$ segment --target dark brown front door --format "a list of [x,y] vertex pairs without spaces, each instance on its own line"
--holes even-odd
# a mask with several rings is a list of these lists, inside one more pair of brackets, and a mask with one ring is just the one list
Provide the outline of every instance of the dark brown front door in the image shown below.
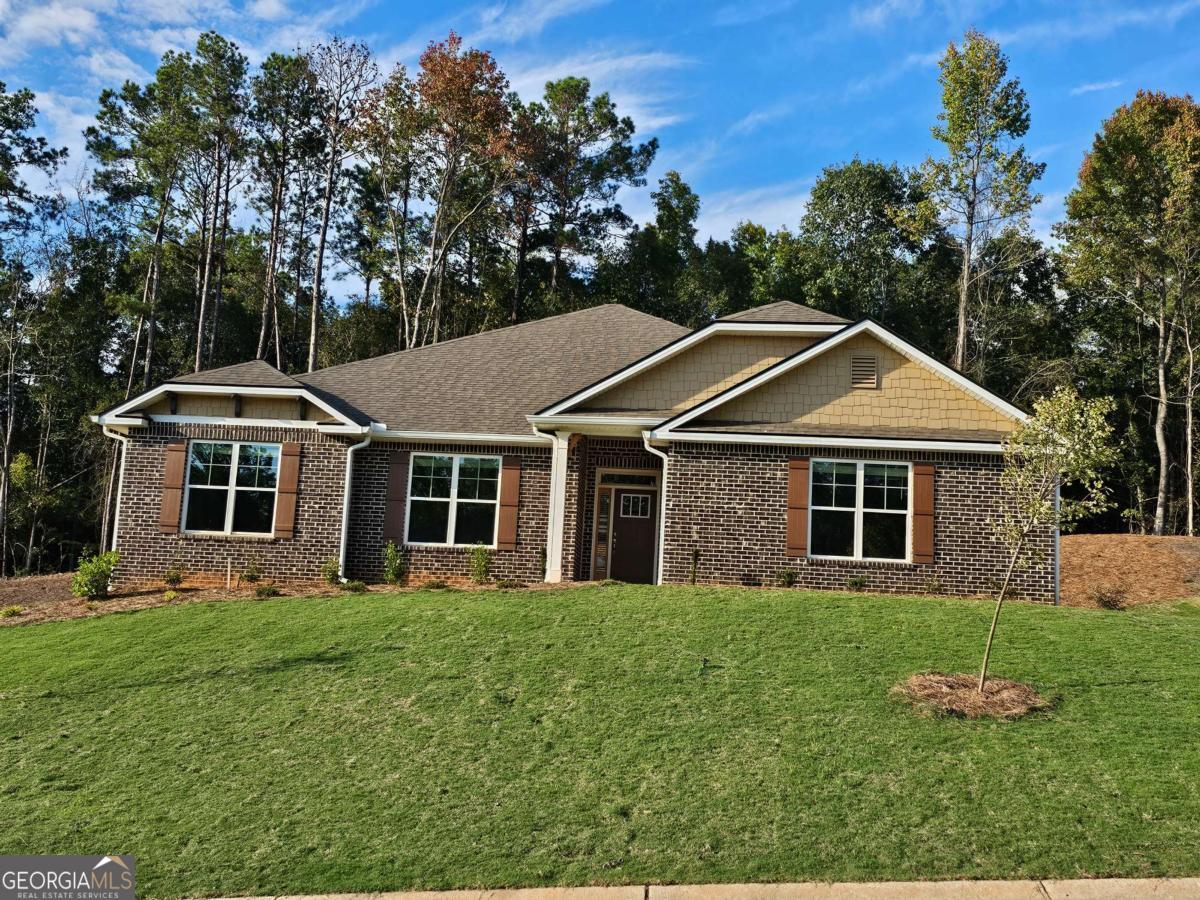
[[655,506],[656,492],[633,489],[619,488],[614,491],[612,514],[612,542],[610,568],[610,578],[632,583],[651,583],[653,579],[655,531]]

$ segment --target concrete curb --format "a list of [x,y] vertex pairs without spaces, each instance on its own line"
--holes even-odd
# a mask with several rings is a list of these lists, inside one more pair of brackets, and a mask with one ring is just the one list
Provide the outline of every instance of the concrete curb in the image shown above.
[[1112,879],[839,883],[652,885],[528,888],[523,889],[397,892],[229,898],[223,900],[1144,900],[1200,900],[1200,878],[1169,879]]

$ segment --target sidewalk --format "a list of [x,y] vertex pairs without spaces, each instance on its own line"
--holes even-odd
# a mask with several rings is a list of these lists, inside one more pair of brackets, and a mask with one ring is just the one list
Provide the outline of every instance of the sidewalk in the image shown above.
[[541,888],[505,890],[476,890],[348,894],[266,898],[232,898],[228,900],[1143,900],[1200,900],[1200,878],[1173,879],[1132,879],[835,883],[676,885],[642,885],[611,887]]

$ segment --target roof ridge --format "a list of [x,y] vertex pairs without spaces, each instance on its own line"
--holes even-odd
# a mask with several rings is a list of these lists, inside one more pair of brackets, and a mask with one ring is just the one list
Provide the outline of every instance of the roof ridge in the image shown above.
[[277,368],[268,361],[260,358],[255,358],[236,363],[232,363],[217,367],[204,369],[175,376],[164,383],[189,383],[181,380],[202,375],[206,376],[231,370],[252,366],[265,366],[280,377],[288,379],[298,386],[302,384],[296,378]]
[[325,373],[371,361],[391,359],[407,354],[444,347],[472,338],[509,332],[552,321],[594,312],[598,310],[613,307],[637,314],[641,316],[663,322],[670,321],[618,303],[605,303],[540,318],[464,335],[430,344],[408,348],[318,369],[304,374],[301,378]]

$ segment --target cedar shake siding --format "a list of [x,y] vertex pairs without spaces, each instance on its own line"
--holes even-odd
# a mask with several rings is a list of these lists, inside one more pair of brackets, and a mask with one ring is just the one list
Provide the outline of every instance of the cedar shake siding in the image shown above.
[[[845,591],[850,577],[865,576],[867,591],[918,594],[930,592],[967,595],[994,593],[1003,577],[1007,557],[990,524],[999,506],[1001,460],[994,455],[900,451],[869,451],[717,444],[677,443],[669,452],[663,582],[684,584],[690,580],[693,548],[700,550],[696,574],[697,583],[771,585],[780,569],[797,572],[797,587]],[[930,564],[820,560],[789,557],[787,524],[789,459],[801,457],[931,463],[935,466],[934,557]],[[1029,600],[1054,601],[1054,530],[1045,529],[1035,536],[1032,549],[1043,556],[1042,564],[1014,575],[1013,594]]]
[[[174,564],[180,566],[188,583],[224,585],[228,568],[235,580],[252,560],[267,579],[283,583],[319,583],[321,563],[338,556],[347,438],[304,429],[157,423],[130,433],[126,454],[116,542],[121,558],[113,579],[118,590],[162,586],[163,573]],[[186,534],[181,530],[168,534],[160,524],[168,442],[186,439],[274,443],[297,442],[300,448],[294,529],[291,537],[207,535]]]
[[[551,457],[549,446],[524,445],[508,446],[458,444],[403,443],[379,441],[357,451],[353,463],[350,525],[346,569],[347,577],[372,582],[382,581],[382,549],[389,538],[385,537],[385,515],[388,504],[393,503],[401,515],[397,526],[402,536],[407,478],[394,485],[391,499],[388,495],[389,473],[394,453],[435,453],[511,457],[519,457],[521,462],[515,550],[494,549],[491,578],[538,582],[544,579],[543,561],[547,537]],[[430,578],[461,580],[470,577],[469,547],[404,547],[411,584]],[[402,547],[401,536],[390,538]]]

